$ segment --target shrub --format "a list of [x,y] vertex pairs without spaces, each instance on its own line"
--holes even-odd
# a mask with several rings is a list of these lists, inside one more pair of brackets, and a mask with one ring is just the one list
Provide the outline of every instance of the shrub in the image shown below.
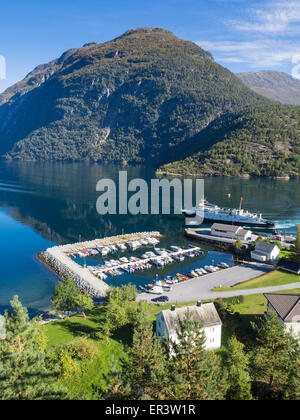
[[99,351],[97,347],[94,342],[86,338],[83,338],[75,343],[70,345],[67,347],[69,352],[72,356],[74,358],[81,360],[93,359],[93,358],[97,357]]

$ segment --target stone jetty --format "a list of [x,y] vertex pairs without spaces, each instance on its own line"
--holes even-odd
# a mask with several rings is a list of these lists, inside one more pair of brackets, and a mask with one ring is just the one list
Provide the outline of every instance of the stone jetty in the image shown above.
[[144,238],[154,237],[158,238],[162,235],[158,232],[142,232],[140,233],[127,234],[97,239],[90,241],[76,243],[53,247],[46,250],[39,254],[39,259],[45,263],[62,278],[67,276],[73,279],[73,280],[79,289],[88,291],[94,298],[105,297],[110,287],[103,281],[93,275],[88,269],[81,266],[71,259],[70,256],[76,254],[81,251],[100,247],[123,243],[130,241],[140,240]]

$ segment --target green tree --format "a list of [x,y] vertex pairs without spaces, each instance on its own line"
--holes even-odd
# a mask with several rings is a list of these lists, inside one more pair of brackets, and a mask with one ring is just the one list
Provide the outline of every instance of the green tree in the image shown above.
[[39,319],[30,320],[26,308],[24,308],[16,295],[11,302],[12,311],[7,310],[5,314],[6,328],[6,338],[0,341],[0,400],[46,400],[63,399],[65,396],[63,392],[59,387],[57,381],[59,371],[56,366],[52,367],[49,365],[44,351],[45,343],[41,329]]
[[144,399],[161,399],[165,388],[167,379],[166,362],[166,358],[159,340],[153,333],[153,325],[143,307],[140,305],[137,313],[137,320],[134,331],[132,345],[128,352],[129,360],[125,370],[126,379],[132,394],[135,398]]
[[67,312],[75,310],[77,307],[77,300],[79,293],[79,291],[73,280],[69,277],[66,277],[57,283],[54,293],[51,299],[51,302],[53,310],[58,313]]
[[235,249],[237,250],[241,250],[243,246],[241,239],[238,238],[235,242],[234,245]]
[[74,311],[79,307],[83,309],[83,314],[84,318],[87,318],[84,311],[93,309],[94,305],[92,299],[88,293],[89,292],[81,292],[78,288],[74,282],[69,276],[60,281],[57,285],[51,300],[52,307],[54,311],[58,313]]
[[297,227],[297,235],[295,245],[296,257],[298,262],[300,262],[300,224],[298,224]]
[[234,400],[252,400],[251,387],[251,379],[249,371],[249,359],[248,355],[244,351],[244,344],[240,343],[234,336],[230,338],[227,344],[226,349],[225,366],[228,372],[228,376],[229,388],[227,394],[227,399]]
[[170,342],[170,352],[172,356],[170,364],[170,373],[171,379],[168,391],[168,398],[179,399],[215,400],[224,399],[227,389],[227,372],[222,368],[220,358],[213,352],[205,350],[205,335],[203,331],[201,322],[193,319],[191,312],[187,311],[183,320],[179,322],[179,327],[176,332],[178,340]]
[[288,332],[287,333],[276,314],[272,312],[268,312],[266,316],[266,320],[262,319],[258,319],[256,323],[251,323],[256,335],[256,341],[251,360],[252,372],[252,376],[256,379],[267,383],[271,392],[275,387],[283,392],[284,395],[291,393],[299,392],[300,388],[299,372],[300,350],[298,341]]
[[89,311],[93,309],[94,308],[94,304],[92,299],[90,295],[87,291],[82,292],[84,293],[79,293],[75,300],[77,306],[81,308],[84,319],[86,319],[86,316],[85,311]]
[[105,308],[106,312],[105,322],[103,324],[102,329],[104,333],[108,336],[112,331],[125,325],[131,322],[131,323],[135,321],[136,315],[136,306],[135,302],[136,296],[136,287],[130,284],[117,288],[112,288],[107,296]]

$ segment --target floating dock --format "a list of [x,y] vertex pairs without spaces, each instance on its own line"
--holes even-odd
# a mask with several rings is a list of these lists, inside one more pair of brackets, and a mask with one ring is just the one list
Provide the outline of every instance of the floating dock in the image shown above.
[[[193,247],[195,248],[191,248],[179,251],[168,252],[167,254],[161,255],[156,255],[155,257],[143,258],[138,259],[135,261],[128,262],[116,265],[109,267],[98,267],[98,271],[103,273],[107,273],[111,270],[122,270],[127,267],[131,265],[148,264],[150,263],[153,264],[153,260],[155,260],[159,262],[164,261],[167,257],[173,258],[180,255],[186,256],[188,254],[194,251],[200,252],[200,248],[198,247]],[[90,266],[89,269],[92,270],[93,268],[97,268],[97,266]]]
[[123,243],[130,241],[137,241],[146,238],[160,238],[162,235],[158,232],[142,232],[140,233],[126,234],[83,242],[52,247],[43,252],[38,255],[39,259],[47,265],[62,278],[67,277],[71,277],[79,289],[88,291],[95,298],[105,297],[109,290],[109,286],[104,281],[99,279],[92,274],[89,269],[81,266],[71,259],[71,256],[83,250]]

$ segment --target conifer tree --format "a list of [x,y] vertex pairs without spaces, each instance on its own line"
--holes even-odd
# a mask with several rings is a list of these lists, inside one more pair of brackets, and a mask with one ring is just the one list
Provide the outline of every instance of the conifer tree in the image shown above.
[[296,257],[298,262],[300,262],[300,224],[298,225],[297,226],[297,235],[295,245]]
[[251,387],[251,379],[249,371],[249,359],[248,355],[244,351],[244,344],[240,343],[234,336],[228,341],[226,351],[225,366],[228,372],[228,376],[229,388],[227,394],[227,399],[234,400],[252,400]]
[[127,377],[127,382],[130,387],[133,398],[146,399],[158,399],[162,398],[164,388],[167,380],[166,363],[166,356],[159,340],[153,333],[153,326],[142,306],[138,308],[137,321],[134,331],[133,338],[133,342],[128,354],[129,356],[129,361],[126,367]]
[[206,339],[203,330],[201,322],[193,319],[191,312],[187,311],[183,320],[179,322],[179,327],[176,332],[177,336],[177,340],[170,343],[170,352],[172,356],[172,360],[170,364],[170,374],[172,378],[168,389],[170,398],[179,399],[213,400],[224,399],[227,388],[227,376],[225,368],[222,370],[220,358],[213,352],[205,350],[205,343]]
[[58,386],[57,381],[59,371],[55,368],[50,368],[47,364],[46,356],[44,351],[45,343],[40,327],[38,319],[30,321],[26,308],[24,308],[16,295],[11,303],[12,311],[7,310],[5,314],[6,328],[6,336],[4,340],[0,340],[0,399],[5,400],[31,400],[64,399],[64,394]]
[[251,323],[256,335],[256,341],[252,357],[252,366],[253,376],[257,379],[268,383],[270,391],[275,384],[277,389],[281,389],[283,393],[287,396],[291,393],[295,392],[299,393],[300,381],[299,375],[300,351],[300,347],[298,342],[290,333],[286,331],[275,313],[269,311],[266,316],[266,320],[260,319],[255,323]]
[[129,382],[125,380],[122,368],[122,366],[119,366],[117,362],[113,355],[110,363],[110,369],[108,374],[104,375],[105,384],[105,388],[93,385],[92,386],[94,393],[96,399],[105,400],[126,400],[132,398],[132,394]]

